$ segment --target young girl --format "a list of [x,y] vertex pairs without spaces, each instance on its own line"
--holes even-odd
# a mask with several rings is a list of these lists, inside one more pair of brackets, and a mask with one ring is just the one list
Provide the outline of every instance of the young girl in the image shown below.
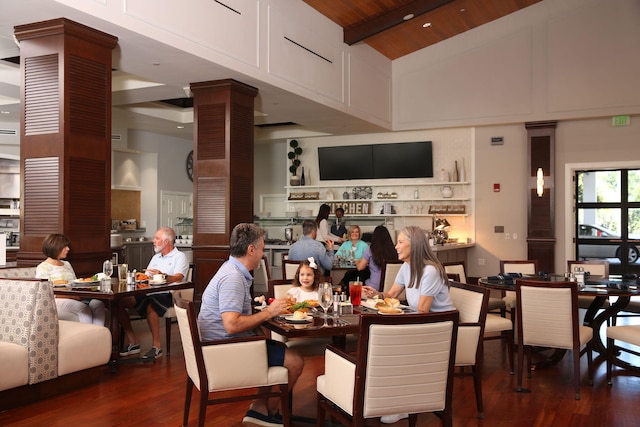
[[305,261],[301,261],[294,278],[293,283],[293,287],[286,294],[297,302],[301,302],[307,300],[312,300],[319,301],[318,289],[322,277],[317,265],[312,256]]

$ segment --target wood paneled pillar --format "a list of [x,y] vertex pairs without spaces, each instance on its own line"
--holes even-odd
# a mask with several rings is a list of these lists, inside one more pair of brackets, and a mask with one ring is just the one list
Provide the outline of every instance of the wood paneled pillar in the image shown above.
[[[540,270],[550,273],[555,271],[554,263],[555,257],[554,201],[555,193],[554,173],[555,163],[555,135],[556,121],[532,122],[525,124],[527,130],[529,179],[528,186],[529,195],[528,200],[528,234],[527,238],[528,252],[528,259],[537,259]],[[543,177],[542,194],[538,195],[538,171],[541,167]]]
[[194,227],[193,256],[195,271],[194,279],[196,294],[198,299],[211,278],[229,255],[229,239],[232,228],[240,222],[253,222],[254,138],[254,99],[259,91],[255,88],[233,80],[219,80],[191,84],[194,102]]
[[100,271],[103,260],[110,258],[111,166],[111,85],[112,51],[117,44],[117,38],[61,17],[60,19],[15,26],[15,36],[20,43],[22,84],[21,139],[21,239],[17,260],[20,265],[35,265],[45,258],[41,250],[42,239],[49,233],[66,234],[72,241],[69,259],[78,275],[84,275]]

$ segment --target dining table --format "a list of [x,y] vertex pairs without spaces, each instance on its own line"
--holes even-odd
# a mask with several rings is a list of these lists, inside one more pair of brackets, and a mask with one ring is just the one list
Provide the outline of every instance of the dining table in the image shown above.
[[143,282],[136,282],[135,289],[121,282],[116,278],[111,278],[110,283],[104,288],[101,282],[89,283],[73,283],[65,285],[54,285],[54,294],[57,296],[70,297],[82,299],[96,299],[104,301],[108,307],[110,314],[110,329],[112,337],[112,351],[110,363],[113,371],[117,365],[122,362],[120,354],[120,344],[121,328],[118,314],[120,303],[124,298],[147,295],[152,293],[163,292],[192,288],[193,286],[192,282],[186,281],[153,285]]
[[[606,337],[602,337],[602,326],[626,307],[632,296],[640,296],[640,279],[619,275],[611,275],[607,277],[599,276],[589,276],[584,283],[578,286],[578,295],[594,297],[592,302],[586,311],[583,324],[593,328],[593,349],[606,359],[607,349],[605,341]],[[478,283],[491,289],[506,291],[515,291],[516,287],[515,283],[519,280],[528,280],[558,282],[563,282],[567,280],[564,274],[550,274],[545,273],[536,275],[524,275],[520,277],[515,277],[506,280],[497,276],[479,278]],[[612,362],[618,366],[640,373],[640,367],[632,365],[616,356]],[[559,351],[549,360],[553,363],[561,359],[564,353]],[[611,302],[607,308],[603,306],[607,299]]]

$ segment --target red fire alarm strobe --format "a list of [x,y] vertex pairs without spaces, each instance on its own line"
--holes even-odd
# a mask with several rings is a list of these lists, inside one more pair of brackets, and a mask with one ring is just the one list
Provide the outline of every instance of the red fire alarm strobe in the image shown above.
[[493,191],[496,192],[500,192],[500,184],[498,183],[494,183],[493,186]]

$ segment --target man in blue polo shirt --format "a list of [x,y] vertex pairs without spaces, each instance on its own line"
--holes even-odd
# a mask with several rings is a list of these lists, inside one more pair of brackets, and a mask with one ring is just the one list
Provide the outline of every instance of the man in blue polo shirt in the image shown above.
[[[209,283],[203,293],[198,322],[201,338],[206,341],[259,334],[258,328],[265,321],[281,314],[286,307],[286,302],[283,298],[275,300],[263,310],[256,313],[252,313],[250,288],[253,278],[250,272],[258,267],[264,252],[264,230],[254,224],[242,223],[233,228],[230,240],[230,257],[219,269]],[[292,390],[303,369],[304,361],[300,355],[286,347],[283,343],[267,339],[268,366],[283,366],[288,369],[289,386]],[[255,400],[251,405],[243,420],[243,426],[252,426],[277,427],[283,425],[281,416],[278,411],[279,398]],[[290,408],[282,408],[283,411]]]

